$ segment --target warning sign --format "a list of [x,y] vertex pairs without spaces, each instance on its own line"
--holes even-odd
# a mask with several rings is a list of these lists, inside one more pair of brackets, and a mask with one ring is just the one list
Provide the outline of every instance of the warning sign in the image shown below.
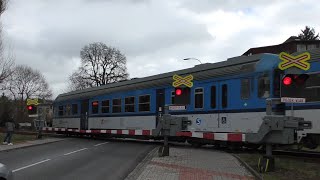
[[178,75],[174,75],[173,78],[174,82],[172,84],[173,87],[178,87],[182,85],[184,85],[190,88],[193,86],[193,81],[192,83],[193,77],[192,75],[187,75],[189,76],[183,77]]
[[307,70],[310,69],[310,64],[311,63],[305,62],[309,60],[311,56],[310,55],[308,52],[303,53],[297,56],[291,56],[291,55],[284,52],[283,52],[279,54],[280,61],[281,60],[283,61],[278,65],[279,69],[284,70],[294,66],[303,70]]

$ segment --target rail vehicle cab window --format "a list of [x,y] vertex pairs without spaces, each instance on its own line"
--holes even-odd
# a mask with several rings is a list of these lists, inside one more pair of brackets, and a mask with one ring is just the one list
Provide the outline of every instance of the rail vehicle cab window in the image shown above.
[[92,104],[92,114],[97,114],[99,111],[99,102],[97,101],[93,101]]
[[135,112],[135,97],[126,97],[125,100],[125,112]]
[[150,95],[141,95],[143,96],[139,96],[139,112],[150,111]]
[[63,106],[59,106],[58,109],[58,114],[59,116],[63,116],[63,111],[64,113],[63,108]]
[[320,72],[316,73],[309,74],[309,78],[307,80],[305,84],[306,85],[305,90],[304,96],[305,96],[307,101],[310,102],[319,102],[320,100]]
[[195,108],[203,108],[203,101],[204,103],[203,96],[203,88],[196,88],[195,91],[195,97],[194,95],[195,101],[194,101],[195,103]]
[[222,108],[226,108],[228,105],[228,88],[227,84],[223,84],[222,87]]
[[78,105],[76,104],[72,104],[72,115],[74,115],[78,114]]
[[241,99],[249,99],[250,97],[250,79],[246,78],[247,79],[241,79]]
[[263,98],[268,98],[270,95],[270,80],[268,76],[268,74],[261,76],[258,78],[258,97]]
[[69,104],[67,105],[66,106],[66,116],[70,116],[71,114],[71,105]]
[[171,93],[171,104],[172,104],[176,103],[174,102],[175,96],[175,92],[173,90]]
[[274,71],[273,86],[273,94],[275,97],[279,97],[280,95],[280,91],[281,79],[281,75],[283,72],[283,71],[279,69],[275,69]]
[[112,102],[112,112],[115,113],[120,113],[121,111],[121,99],[113,99]]
[[216,108],[216,86],[211,86],[211,108],[214,109]]
[[109,105],[110,101],[108,100],[104,100],[103,102],[102,100],[101,107],[101,112],[104,113],[109,113],[110,103]]

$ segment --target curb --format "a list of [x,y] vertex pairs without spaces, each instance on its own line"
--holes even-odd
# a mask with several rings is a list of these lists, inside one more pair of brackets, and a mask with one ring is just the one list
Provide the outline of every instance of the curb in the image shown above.
[[156,147],[150,151],[146,156],[135,168],[124,180],[136,180],[143,172],[146,166],[147,166],[154,156],[154,155],[157,151],[159,147]]
[[254,175],[255,179],[259,180],[263,180],[263,177],[255,170],[249,165],[245,162],[243,160],[242,161],[240,157],[235,154],[232,154],[232,156],[234,156],[247,170]]
[[24,146],[12,148],[10,149],[0,149],[0,152],[7,152],[20,149],[25,148],[27,148],[37,146],[48,144],[57,142],[65,140],[66,139],[58,139],[53,141],[47,142],[36,144],[32,144]]

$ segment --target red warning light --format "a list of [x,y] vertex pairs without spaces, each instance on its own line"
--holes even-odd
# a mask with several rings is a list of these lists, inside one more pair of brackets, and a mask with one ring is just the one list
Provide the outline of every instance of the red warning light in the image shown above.
[[292,78],[287,76],[287,78],[286,76],[283,80],[283,84],[288,86],[292,84]]
[[34,108],[32,106],[28,106],[28,110],[32,110]]
[[182,94],[182,90],[180,89],[176,89],[175,91],[175,95],[180,96]]

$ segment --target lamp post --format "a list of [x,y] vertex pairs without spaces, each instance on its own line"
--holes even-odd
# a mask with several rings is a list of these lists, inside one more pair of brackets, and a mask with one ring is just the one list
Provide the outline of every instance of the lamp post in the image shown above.
[[201,65],[202,63],[199,59],[195,58],[185,58],[182,60],[198,60],[196,61],[200,62]]

